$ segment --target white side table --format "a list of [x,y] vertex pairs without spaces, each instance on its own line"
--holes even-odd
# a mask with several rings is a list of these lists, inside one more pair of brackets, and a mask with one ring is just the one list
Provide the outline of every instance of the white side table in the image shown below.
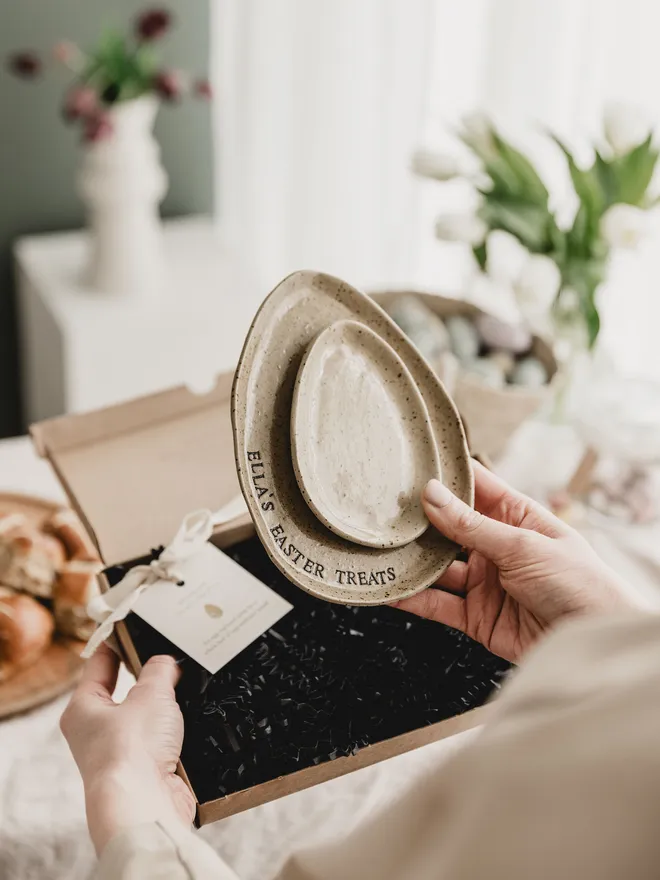
[[202,385],[220,372],[234,368],[255,310],[267,291],[258,289],[247,271],[234,260],[209,219],[189,218],[165,223],[167,279],[161,292],[146,299],[111,297],[83,288],[81,280],[85,266],[88,243],[86,233],[78,232],[27,237],[16,242],[15,250],[19,300],[24,408],[28,423],[60,414],[93,409],[183,383]]

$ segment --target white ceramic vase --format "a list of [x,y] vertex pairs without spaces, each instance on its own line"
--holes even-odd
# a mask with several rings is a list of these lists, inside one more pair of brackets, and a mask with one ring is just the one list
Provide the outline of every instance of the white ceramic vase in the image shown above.
[[164,258],[159,205],[167,190],[167,176],[161,164],[159,146],[153,134],[153,127],[159,104],[154,96],[148,95],[116,105],[111,111],[112,133],[102,140],[86,147],[78,178],[78,190],[85,204],[91,236],[91,250],[86,285],[106,294],[136,297],[150,295],[157,291],[164,275]]

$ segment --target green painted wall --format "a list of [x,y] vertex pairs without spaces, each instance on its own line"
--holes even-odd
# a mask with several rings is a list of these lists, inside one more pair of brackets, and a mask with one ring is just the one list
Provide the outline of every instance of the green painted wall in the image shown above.
[[[105,24],[126,25],[145,4],[131,0],[21,0],[4,0],[0,9],[0,245],[0,438],[23,430],[20,403],[14,293],[12,281],[11,244],[21,234],[80,227],[83,216],[73,185],[78,153],[78,134],[63,124],[58,114],[66,78],[64,71],[35,84],[17,81],[4,70],[4,58],[13,50],[31,47],[44,50],[59,39],[67,38],[90,46]],[[210,111],[207,103],[193,101],[176,108],[163,108],[156,126],[170,180],[170,190],[163,207],[165,215],[209,212],[212,208],[212,153]],[[169,0],[165,5],[176,15],[176,26],[162,46],[166,63],[202,74],[208,72],[209,48],[209,0]]]

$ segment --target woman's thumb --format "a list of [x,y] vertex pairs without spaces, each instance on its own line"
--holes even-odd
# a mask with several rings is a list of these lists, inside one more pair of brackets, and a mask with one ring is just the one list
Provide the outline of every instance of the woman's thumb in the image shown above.
[[174,697],[174,689],[180,676],[180,670],[172,657],[165,655],[158,655],[150,658],[139,674],[137,685],[129,692],[129,696],[134,693],[139,694],[147,691],[154,692]]
[[519,539],[519,529],[489,518],[475,510],[458,498],[439,480],[433,479],[427,484],[422,497],[425,511],[431,523],[443,534],[458,544],[472,550],[476,550],[495,562],[504,556],[510,556],[512,547]]

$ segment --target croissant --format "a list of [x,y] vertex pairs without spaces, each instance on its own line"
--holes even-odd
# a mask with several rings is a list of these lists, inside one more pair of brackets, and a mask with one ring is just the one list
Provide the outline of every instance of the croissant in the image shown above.
[[54,620],[48,610],[31,596],[0,587],[0,681],[4,681],[17,671],[34,663],[50,644],[54,630]]
[[10,514],[0,518],[0,582],[6,586],[42,597],[50,597],[57,572],[65,562],[66,556],[63,544],[52,535],[43,533],[33,526],[20,514]]

